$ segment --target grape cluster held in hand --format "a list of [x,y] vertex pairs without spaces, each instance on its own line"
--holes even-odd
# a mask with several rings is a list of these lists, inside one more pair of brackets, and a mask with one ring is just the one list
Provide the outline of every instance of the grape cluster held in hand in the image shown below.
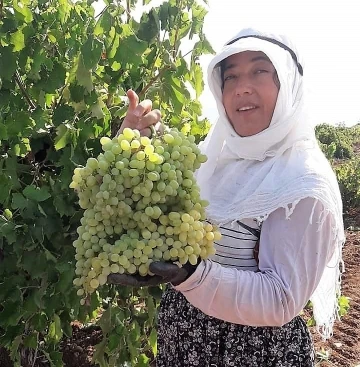
[[[193,174],[206,159],[197,146],[193,136],[186,136],[176,129],[172,129],[159,136],[151,138],[140,136],[140,132],[126,127],[119,136],[112,139],[105,137],[101,138],[103,152],[96,158],[89,158],[85,167],[74,169],[73,182],[69,185],[77,191],[81,208],[85,209],[80,225],[77,230],[78,238],[74,241],[76,265],[74,285],[78,287],[78,295],[85,297],[107,282],[108,275],[112,273],[150,275],[149,266],[153,261],[170,261],[180,266],[188,262],[195,265],[199,257],[204,259],[215,253],[213,242],[220,239],[220,232],[212,225],[206,222],[205,209],[208,203],[200,198],[200,191]],[[86,302],[84,297],[81,302]]]

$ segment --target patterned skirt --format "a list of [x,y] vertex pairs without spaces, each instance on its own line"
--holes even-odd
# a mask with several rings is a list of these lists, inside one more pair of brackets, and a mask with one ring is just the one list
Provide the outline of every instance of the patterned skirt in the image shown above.
[[191,305],[181,293],[169,287],[162,297],[158,318],[158,353],[156,361],[156,367],[228,367],[232,366],[237,367],[314,367],[314,351],[312,339],[305,322],[300,316],[296,316],[293,320],[281,327],[254,327],[235,324],[223,321],[206,315]]

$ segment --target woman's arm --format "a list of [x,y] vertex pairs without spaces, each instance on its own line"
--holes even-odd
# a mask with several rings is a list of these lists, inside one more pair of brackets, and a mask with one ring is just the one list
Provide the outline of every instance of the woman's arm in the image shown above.
[[223,267],[211,261],[203,261],[192,276],[175,288],[183,293],[189,302],[206,314],[232,323],[255,326],[281,326],[294,318],[306,304],[319,282],[324,269],[335,248],[335,242],[333,232],[333,220],[330,214],[325,213],[322,203],[312,198],[307,198],[300,201],[288,220],[285,215],[285,209],[280,208],[270,214],[263,224],[260,239],[259,272],[245,271]]

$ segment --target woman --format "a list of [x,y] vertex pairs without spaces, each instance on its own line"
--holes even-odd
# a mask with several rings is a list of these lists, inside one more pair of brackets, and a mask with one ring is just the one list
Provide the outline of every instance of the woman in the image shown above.
[[[209,65],[209,85],[217,103],[219,118],[200,148],[209,158],[196,174],[202,197],[210,201],[207,212],[208,220],[219,225],[222,233],[222,240],[216,244],[217,253],[212,259],[200,262],[197,266],[178,270],[176,266],[160,263],[151,263],[151,271],[158,275],[157,281],[169,281],[173,283],[164,294],[159,311],[158,346],[157,366],[314,366],[314,352],[311,337],[305,323],[298,314],[311,298],[318,329],[325,339],[331,336],[333,323],[337,314],[337,298],[339,294],[341,251],[344,240],[341,199],[335,176],[328,162],[318,147],[311,119],[306,114],[302,63],[295,47],[286,37],[265,33],[252,29],[244,29],[227,43]],[[151,102],[145,101],[139,104],[133,92],[129,92],[130,104],[128,115],[123,125],[142,129],[159,121],[159,111],[151,111]],[[129,284],[125,278],[113,278],[111,282]]]

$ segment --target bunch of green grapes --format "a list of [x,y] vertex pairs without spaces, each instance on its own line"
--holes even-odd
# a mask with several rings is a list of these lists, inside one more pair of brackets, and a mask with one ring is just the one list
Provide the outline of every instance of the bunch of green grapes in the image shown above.
[[[186,136],[176,129],[172,129],[159,136],[151,138],[140,136],[139,131],[125,128],[119,136],[112,139],[104,137],[100,140],[103,152],[96,158],[89,158],[85,167],[75,169],[70,187],[76,190],[81,208],[85,209],[80,225],[77,230],[78,237],[73,244],[76,249],[76,266],[74,284],[78,288],[78,295],[85,297],[107,282],[107,276],[111,273],[139,274],[143,276],[150,275],[149,266],[152,261],[170,261],[181,266],[186,263],[196,264],[199,257],[204,259],[215,253],[213,242],[220,239],[220,232],[212,225],[206,222],[205,209],[208,203],[200,198],[200,191],[193,174],[207,158],[199,151],[193,136]],[[86,302],[84,297],[80,303]]]

